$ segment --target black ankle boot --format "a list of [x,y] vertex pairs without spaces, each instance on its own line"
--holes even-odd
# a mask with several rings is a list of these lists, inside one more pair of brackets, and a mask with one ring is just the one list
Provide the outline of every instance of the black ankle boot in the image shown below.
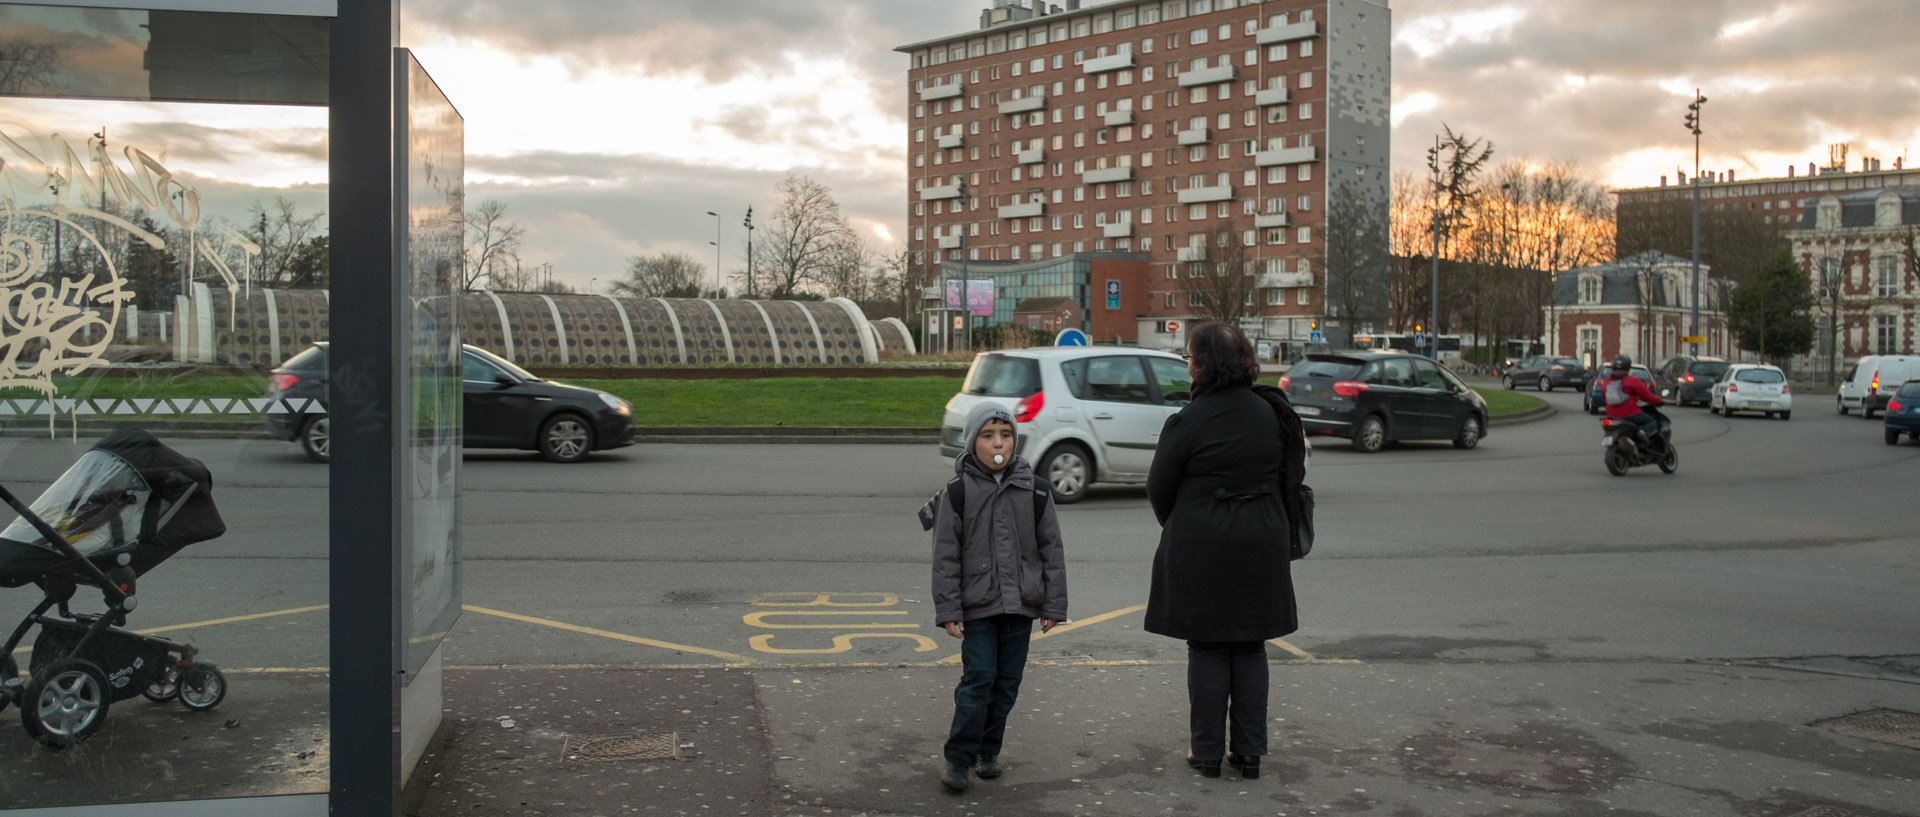
[[1243,779],[1257,779],[1260,775],[1260,757],[1230,753],[1225,757],[1225,762],[1228,766],[1239,770]]
[[969,771],[969,767],[949,761],[945,775],[941,782],[950,791],[956,793],[962,792],[967,788]]
[[975,770],[978,776],[983,779],[995,779],[1001,776],[1002,771],[997,762],[997,756],[983,755],[977,759]]
[[1190,754],[1186,758],[1189,766],[1199,771],[1202,776],[1208,778],[1219,778],[1221,774],[1221,760],[1206,761],[1201,760]]

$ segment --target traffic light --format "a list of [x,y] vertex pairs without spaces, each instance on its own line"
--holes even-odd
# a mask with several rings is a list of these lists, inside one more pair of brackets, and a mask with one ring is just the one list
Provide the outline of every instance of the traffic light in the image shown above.
[[1319,325],[1317,321],[1310,321],[1310,330],[1319,330]]

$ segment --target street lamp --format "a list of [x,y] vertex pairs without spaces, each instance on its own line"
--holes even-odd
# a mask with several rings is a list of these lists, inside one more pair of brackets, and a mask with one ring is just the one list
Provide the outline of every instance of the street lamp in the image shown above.
[[[1690,336],[1699,337],[1700,260],[1700,210],[1699,165],[1702,107],[1709,100],[1696,89],[1696,97],[1689,105],[1684,124],[1694,137],[1695,149],[1695,170],[1692,180],[1692,252]],[[1690,354],[1698,356],[1698,342],[1690,343]]]
[[590,295],[597,294],[597,276],[590,279],[588,294]]
[[714,211],[707,211],[707,215],[716,217],[716,239],[712,243],[716,248],[715,282],[716,282],[715,290],[716,296],[721,284],[721,259],[722,255],[721,240],[722,221],[718,213]]

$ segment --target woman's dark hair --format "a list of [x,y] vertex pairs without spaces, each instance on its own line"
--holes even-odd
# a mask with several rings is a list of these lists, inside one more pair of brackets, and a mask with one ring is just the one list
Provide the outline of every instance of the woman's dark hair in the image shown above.
[[1251,386],[1259,376],[1259,363],[1253,346],[1238,329],[1226,323],[1210,322],[1194,328],[1188,343],[1190,358],[1197,365],[1191,392],[1198,395],[1226,388]]

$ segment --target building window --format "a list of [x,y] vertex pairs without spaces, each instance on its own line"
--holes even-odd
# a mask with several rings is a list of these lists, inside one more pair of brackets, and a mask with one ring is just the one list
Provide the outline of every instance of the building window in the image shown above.
[[1884,298],[1896,296],[1899,292],[1900,285],[1899,266],[1900,259],[1895,256],[1882,256],[1874,260],[1876,268],[1876,296]]
[[1311,290],[1307,287],[1301,287],[1296,289],[1296,304],[1301,305],[1309,305],[1311,301]]
[[1882,315],[1875,318],[1875,347],[1878,354],[1884,355],[1898,353],[1899,349],[1897,329],[1898,316],[1892,315]]

